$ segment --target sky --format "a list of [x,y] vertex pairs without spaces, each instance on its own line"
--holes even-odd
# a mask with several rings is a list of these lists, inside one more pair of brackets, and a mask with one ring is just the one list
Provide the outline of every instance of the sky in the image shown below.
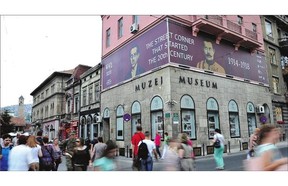
[[[18,100],[21,95],[25,98],[24,103],[30,105],[33,101],[33,97],[29,95],[35,89],[47,78],[55,71],[59,71],[72,69],[79,64],[94,66],[98,64],[101,60],[101,15],[110,14],[108,15],[147,14],[151,15],[164,14],[181,14],[185,15],[202,14],[231,14],[244,14],[251,12],[261,14],[262,8],[256,8],[252,5],[243,7],[243,3],[234,9],[221,6],[221,4],[229,4],[231,0],[212,0],[200,2],[193,2],[193,6],[182,6],[188,3],[184,0],[173,1],[169,0],[162,1],[147,0],[140,6],[132,6],[129,8],[125,6],[130,1],[126,0],[119,1],[115,0],[96,3],[89,0],[83,0],[80,6],[75,0],[63,1],[50,0],[50,4],[39,4],[40,0],[27,0],[24,5],[22,1],[18,0],[8,1],[4,3],[0,0],[1,30],[1,92],[0,96],[1,98],[0,107],[8,106],[18,104]],[[26,7],[15,9],[15,3],[20,7]],[[29,2],[33,2],[33,6],[28,5]],[[273,14],[269,8],[268,14]],[[280,9],[280,14],[284,11]],[[53,5],[56,1],[57,6]]]
[[24,97],[24,104],[31,104],[33,101],[33,97],[29,95],[47,78],[55,71],[59,71],[73,69],[79,64],[87,65],[92,67],[98,64],[101,60],[101,34],[102,32],[101,27],[102,23],[100,15],[66,16],[62,15],[58,16],[44,16],[26,15],[14,16],[5,15],[1,17],[1,107],[19,104],[18,100],[21,95]]

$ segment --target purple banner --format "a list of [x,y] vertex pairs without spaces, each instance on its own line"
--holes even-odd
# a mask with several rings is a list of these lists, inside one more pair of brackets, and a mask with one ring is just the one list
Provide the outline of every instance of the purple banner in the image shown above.
[[168,46],[165,46],[165,42],[167,45],[167,23],[164,21],[155,26],[145,33],[127,44],[106,58],[102,62],[102,84],[104,89],[122,82],[137,76],[143,73],[168,63]]
[[167,31],[167,22],[163,21],[146,32],[125,45],[102,61],[102,83],[103,89],[105,89],[125,81],[170,62],[188,66],[200,68],[247,79],[268,84],[266,63],[264,55],[253,53],[253,54],[240,48],[236,51],[232,44],[226,43],[222,40],[220,44],[215,44],[215,39],[209,39],[209,37],[201,36],[196,37],[192,36],[192,31],[191,27],[185,26],[175,22],[169,21]]
[[267,73],[267,69],[265,61],[265,56],[262,54],[251,53],[240,48],[236,51],[232,44],[225,43],[225,41],[221,41],[220,44],[216,44],[214,39],[210,39],[207,37],[202,36],[194,37],[191,35],[192,31],[191,27],[188,27],[171,21],[169,24],[169,35],[170,57],[170,62],[176,63],[208,70],[239,77],[246,79],[252,80],[266,84],[268,84]]

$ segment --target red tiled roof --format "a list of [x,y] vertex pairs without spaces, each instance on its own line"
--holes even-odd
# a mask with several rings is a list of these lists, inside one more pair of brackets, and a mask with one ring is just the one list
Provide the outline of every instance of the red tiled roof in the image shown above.
[[15,125],[16,126],[26,126],[26,122],[25,122],[24,118],[14,117],[12,117],[10,121],[10,123]]

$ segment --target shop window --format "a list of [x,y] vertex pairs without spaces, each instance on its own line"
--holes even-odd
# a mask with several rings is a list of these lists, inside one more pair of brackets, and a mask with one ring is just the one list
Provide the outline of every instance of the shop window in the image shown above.
[[255,129],[256,128],[257,128],[256,118],[255,113],[255,108],[253,104],[254,103],[249,102],[248,101],[246,110],[247,112],[247,117],[248,129],[248,133],[249,137],[252,135]]
[[187,133],[190,139],[196,139],[196,133],[195,110],[194,103],[193,99],[189,96],[188,95],[184,95],[181,99],[181,128],[183,133]]
[[209,139],[213,139],[214,135],[214,132],[216,128],[220,129],[219,113],[219,109],[217,101],[213,98],[209,98],[207,101],[206,107],[207,111],[207,115],[208,133],[208,137]]
[[236,138],[240,137],[240,129],[239,114],[238,107],[237,103],[233,100],[231,100],[228,105],[229,119],[230,134],[231,138]]
[[164,129],[163,112],[163,103],[162,99],[158,96],[156,96],[152,99],[150,108],[151,112],[151,128],[152,132],[151,136],[152,140],[154,140],[156,133],[157,130],[161,136],[161,139],[163,139],[164,135]]
[[85,129],[86,123],[86,119],[83,115],[82,117],[80,127],[80,137],[85,139],[85,132],[86,134]]
[[277,105],[274,109],[276,120],[277,124],[283,124],[284,122],[283,121],[282,112],[282,108],[278,106]]
[[119,105],[117,108],[116,113],[116,140],[124,140],[124,129],[123,120],[124,110],[123,106]]
[[133,135],[136,131],[136,129],[137,125],[141,125],[141,107],[139,102],[137,101],[135,101],[132,105],[132,110],[131,114],[132,112],[131,119],[131,136],[133,136]]

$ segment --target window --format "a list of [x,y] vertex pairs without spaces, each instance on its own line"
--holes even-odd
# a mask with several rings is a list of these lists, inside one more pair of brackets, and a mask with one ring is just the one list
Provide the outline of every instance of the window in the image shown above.
[[239,16],[237,16],[237,21],[239,25],[242,25],[243,23],[243,17]]
[[51,96],[55,91],[55,85],[54,83],[51,87]]
[[46,89],[46,97],[48,97],[49,93],[49,89],[50,88]]
[[231,100],[228,105],[229,117],[230,134],[231,138],[236,138],[240,137],[240,129],[239,114],[238,107],[237,103],[233,100]]
[[256,123],[255,108],[253,104],[254,103],[249,102],[247,105],[246,112],[247,110],[247,116],[248,130],[249,138],[253,133],[254,131],[257,126]]
[[122,37],[123,35],[123,17],[119,19],[118,22],[118,39]]
[[283,123],[282,110],[282,108],[278,106],[275,106],[275,109],[274,109],[276,120],[278,124]]
[[276,58],[276,50],[272,48],[269,47],[268,49],[269,53],[268,55],[270,63],[273,64],[277,65]]
[[132,123],[131,130],[131,136],[133,136],[133,135],[136,131],[136,129],[137,125],[141,125],[141,107],[139,102],[137,101],[136,101],[132,104],[131,125]]
[[252,23],[252,30],[253,32],[257,32],[257,25],[254,23]]
[[67,102],[67,113],[70,113],[71,105],[71,98],[69,98]]
[[100,101],[100,87],[99,83],[95,83],[95,101],[98,102]]
[[77,113],[79,109],[79,99],[78,95],[75,95],[75,108],[74,113]]
[[279,93],[279,78],[275,77],[272,77],[272,81],[273,93],[277,93],[275,94]]
[[132,23],[135,24],[133,23],[138,24],[138,16],[137,15],[133,15],[132,18]]
[[265,26],[266,36],[274,37],[273,36],[272,29],[272,25],[270,21],[266,20],[265,21]]
[[181,110],[181,125],[182,131],[183,133],[187,133],[190,139],[196,139],[196,133],[195,110],[194,103],[193,99],[189,96],[188,95],[184,95],[181,99],[181,106],[180,104]]
[[124,126],[123,122],[124,124],[123,120],[124,110],[123,106],[119,105],[117,108],[116,113],[116,140],[124,140]]
[[208,133],[208,138],[213,140],[214,134],[215,129],[220,129],[219,118],[219,109],[217,101],[213,98],[209,98],[207,101],[206,107],[207,111],[207,115]]
[[83,91],[82,96],[83,94],[83,102],[82,106],[88,105],[87,104],[87,92],[86,87]]
[[152,99],[150,108],[151,112],[151,129],[152,131],[151,138],[154,140],[156,134],[156,130],[157,130],[163,139],[164,135],[164,129],[163,112],[163,103],[162,99],[158,96],[156,96]]
[[44,92],[42,92],[41,95],[41,100],[45,99],[44,98]]
[[92,104],[93,100],[93,86],[91,85],[90,84],[89,89],[88,100],[89,100],[88,104]]
[[110,42],[111,37],[110,39],[111,35],[111,28],[108,28],[106,31],[106,48],[110,47],[110,45],[111,43],[110,44],[111,40]]

